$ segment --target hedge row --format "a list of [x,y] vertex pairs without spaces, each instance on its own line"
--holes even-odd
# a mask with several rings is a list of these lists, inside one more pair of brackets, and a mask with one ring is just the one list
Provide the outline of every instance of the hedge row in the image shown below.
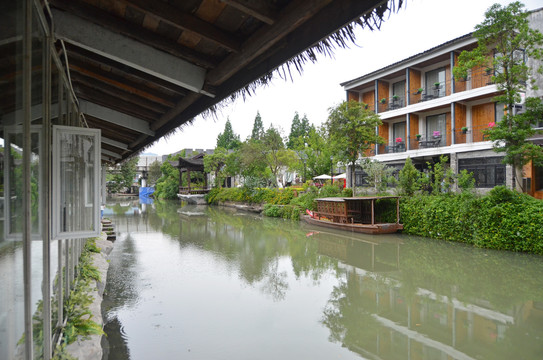
[[543,202],[527,195],[511,191],[502,186],[494,188],[487,196],[480,197],[467,193],[455,195],[449,194],[431,196],[423,195],[402,198],[401,205],[401,220],[404,226],[404,233],[422,236],[437,239],[462,242],[474,245],[478,247],[543,254]]

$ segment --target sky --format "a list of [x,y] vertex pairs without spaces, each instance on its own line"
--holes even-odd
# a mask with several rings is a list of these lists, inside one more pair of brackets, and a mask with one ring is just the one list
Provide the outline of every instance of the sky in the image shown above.
[[[512,1],[492,0],[404,0],[405,4],[399,11],[386,16],[380,30],[372,31],[358,27],[356,33],[356,44],[351,44],[348,49],[335,48],[333,59],[321,54],[316,63],[306,63],[302,74],[292,69],[292,80],[277,77],[267,86],[258,88],[252,96],[227,104],[217,114],[206,118],[196,117],[192,124],[181,127],[174,134],[155,142],[146,152],[161,155],[173,153],[186,148],[195,149],[215,149],[217,136],[224,131],[226,120],[230,119],[233,130],[243,141],[250,135],[257,110],[260,114],[265,128],[271,125],[282,130],[282,136],[288,136],[292,120],[297,112],[301,116],[306,115],[310,123],[319,126],[327,120],[328,109],[345,100],[346,95],[340,83],[353,79],[422,52],[473,31],[475,26],[484,20],[484,12],[494,3],[507,4]],[[543,7],[542,0],[524,0],[526,9],[531,10]]]

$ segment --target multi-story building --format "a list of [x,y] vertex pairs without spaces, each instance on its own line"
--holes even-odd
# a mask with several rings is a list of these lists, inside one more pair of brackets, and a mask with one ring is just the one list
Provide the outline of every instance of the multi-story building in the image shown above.
[[[495,70],[485,67],[472,68],[468,77],[460,79],[453,78],[452,70],[457,62],[459,54],[464,50],[471,50],[477,46],[477,39],[468,34],[378,70],[341,84],[347,94],[347,99],[362,102],[370,109],[379,114],[383,123],[377,130],[380,136],[385,140],[384,144],[374,146],[366,155],[399,169],[403,167],[407,157],[411,158],[416,167],[422,170],[430,163],[436,162],[442,154],[449,158],[449,165],[457,173],[465,169],[474,174],[477,188],[488,189],[498,185],[514,186],[513,168],[502,163],[503,155],[492,150],[493,144],[485,136],[484,130],[500,121],[504,114],[504,106],[493,99],[499,94],[498,87],[491,81]],[[523,184],[525,191],[543,199],[543,169],[527,165],[524,172]],[[543,9],[531,12],[530,22],[540,28]],[[362,171],[355,171],[355,185],[362,185]],[[541,95],[528,88],[527,96]],[[522,111],[523,104],[519,103],[515,111]]]

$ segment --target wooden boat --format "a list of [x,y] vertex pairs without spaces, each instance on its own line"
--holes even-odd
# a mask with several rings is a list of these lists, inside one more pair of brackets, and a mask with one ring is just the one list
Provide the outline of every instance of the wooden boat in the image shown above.
[[342,197],[324,198],[316,199],[317,203],[317,211],[313,212],[307,210],[307,215],[302,216],[303,220],[310,224],[368,234],[384,234],[393,233],[403,229],[403,225],[399,223],[399,197],[395,196],[382,196],[378,197]]

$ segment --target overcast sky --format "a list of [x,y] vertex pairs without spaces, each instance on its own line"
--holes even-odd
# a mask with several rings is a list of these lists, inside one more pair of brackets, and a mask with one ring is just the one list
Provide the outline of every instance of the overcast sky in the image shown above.
[[[215,118],[211,117],[207,118],[197,117],[193,124],[181,128],[167,139],[161,139],[153,144],[145,153],[169,154],[185,148],[215,149],[218,134],[223,131],[227,117],[231,121],[234,132],[244,140],[250,135],[256,113],[260,112],[265,128],[271,124],[282,129],[283,136],[288,136],[292,120],[296,111],[302,116],[306,114],[310,122],[318,126],[326,120],[329,108],[346,99],[345,92],[339,84],[379,69],[396,62],[473,31],[475,25],[483,20],[485,11],[494,3],[506,4],[512,1],[492,0],[405,0],[405,4],[399,12],[390,14],[382,25],[381,30],[372,31],[358,28],[356,45],[351,45],[349,49],[336,49],[334,59],[321,55],[316,64],[307,63],[301,76],[293,69],[293,81],[277,78],[268,86],[259,88],[254,95],[244,101],[240,99],[222,109]],[[543,6],[541,0],[527,0],[523,2],[529,11]]]

